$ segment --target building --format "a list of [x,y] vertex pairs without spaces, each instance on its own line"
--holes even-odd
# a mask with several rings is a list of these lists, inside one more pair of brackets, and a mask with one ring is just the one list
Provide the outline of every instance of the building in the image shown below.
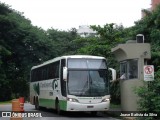
[[78,27],[80,28],[77,30],[77,32],[81,37],[85,37],[96,36],[96,31],[95,31],[88,26],[87,25],[83,25]]
[[151,10],[154,10],[157,6],[158,5],[160,4],[160,0],[150,0],[152,1],[151,4]]
[[[156,9],[154,8],[158,7],[156,6],[160,4],[160,0],[151,0],[151,7],[144,10],[150,11],[150,12],[154,10]],[[142,14],[142,18],[146,16],[145,12],[143,12],[144,8],[141,12]]]

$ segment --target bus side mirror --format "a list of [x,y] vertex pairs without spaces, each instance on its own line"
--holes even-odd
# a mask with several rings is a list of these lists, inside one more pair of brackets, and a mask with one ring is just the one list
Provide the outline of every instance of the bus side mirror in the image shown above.
[[109,68],[110,71],[111,69],[112,75],[112,81],[115,81],[116,79],[116,70],[112,68]]
[[63,67],[63,80],[65,80],[66,82],[67,78],[67,67]]

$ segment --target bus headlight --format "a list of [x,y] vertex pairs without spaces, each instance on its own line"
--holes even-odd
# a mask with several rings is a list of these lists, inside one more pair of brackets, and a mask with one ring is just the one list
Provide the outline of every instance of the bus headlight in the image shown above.
[[77,99],[73,98],[67,98],[67,101],[74,102],[79,102]]
[[104,102],[109,102],[110,100],[110,98],[105,98],[101,101]]

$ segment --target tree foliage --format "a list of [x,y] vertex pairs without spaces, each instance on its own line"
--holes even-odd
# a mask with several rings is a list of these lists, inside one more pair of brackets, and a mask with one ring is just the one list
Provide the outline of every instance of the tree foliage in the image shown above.
[[160,46],[159,48],[160,42],[160,13],[159,15],[160,10],[160,6],[156,6],[158,7],[153,11],[151,12],[145,11],[143,12],[146,12],[146,16],[142,19],[134,23],[137,24],[131,28],[131,36],[136,36],[136,34],[143,34],[145,37],[145,42],[150,43],[151,43],[152,60],[150,61],[150,65],[151,64],[155,65],[156,69],[157,70],[158,70],[157,65],[159,65],[160,63]]
[[[160,92],[159,94],[160,88],[160,70],[158,70],[155,74],[155,78],[157,78],[153,81],[149,82],[145,82],[144,84],[145,85],[136,89],[136,93],[140,98],[138,102],[139,110],[147,113],[153,113],[158,115],[160,112]],[[152,119],[157,118],[157,116],[151,116],[149,117],[144,118],[147,120],[154,120]]]
[[[151,55],[152,57],[148,64],[150,64],[154,65],[155,69],[155,80],[151,82],[145,83],[145,86],[138,88],[136,93],[137,93],[140,98],[139,102],[138,100],[139,108],[140,110],[146,112],[151,112],[151,111],[155,112],[160,113],[160,95],[158,91],[160,91],[160,53],[160,15],[160,6],[158,6],[155,10],[151,12],[145,11],[146,12],[146,16],[142,19],[136,22],[136,25],[131,28],[132,30],[132,35],[142,33],[140,34],[144,34],[145,37],[145,41],[150,43],[151,45]],[[153,117],[148,117],[150,118],[145,118],[151,120],[155,118]]]
[[5,100],[11,99],[12,95],[14,97],[22,95],[28,94],[28,89],[29,71],[31,67],[32,66],[48,59],[49,58],[54,57],[53,44],[46,34],[46,32],[42,29],[31,25],[31,24],[30,20],[26,19],[22,14],[16,11],[9,8],[10,7],[2,3],[0,5],[0,59],[0,84],[0,101]]
[[77,37],[77,30],[76,32],[75,28],[72,28],[69,32],[65,31],[62,31],[56,30],[52,28],[47,30],[47,34],[50,40],[52,41],[54,50],[55,51],[55,55],[58,56],[69,54],[75,54],[74,49],[75,51],[75,46],[73,44],[74,39]]

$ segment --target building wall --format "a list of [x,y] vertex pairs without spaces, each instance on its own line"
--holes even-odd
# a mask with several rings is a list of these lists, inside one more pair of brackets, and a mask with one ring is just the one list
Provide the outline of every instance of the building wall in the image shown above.
[[[121,110],[124,111],[136,111],[138,110],[138,106],[137,102],[139,99],[139,98],[135,93],[135,91],[134,91],[136,87],[143,86],[144,75],[143,68],[143,67],[145,63],[144,61],[148,59],[151,59],[151,51],[150,44],[146,43],[132,43],[128,42],[125,44],[120,44],[112,49],[112,52],[115,56],[117,61],[121,62],[136,59],[138,60],[138,64],[137,62],[138,68],[138,77],[136,78],[125,80],[120,80],[120,84],[121,100]],[[135,66],[131,66],[129,67],[133,67]]]
[[[152,11],[156,9],[154,8],[158,7],[156,6],[160,4],[160,0],[151,0],[151,8],[145,9],[145,10]],[[146,15],[143,11],[143,10],[141,10],[141,14],[142,18],[146,16]]]
[[81,37],[97,36],[96,35],[96,31],[93,31],[90,27],[86,25],[81,25],[83,26],[79,26],[79,30],[78,28],[77,32]]
[[160,5],[160,0],[152,0],[151,3],[151,9],[154,10],[159,3]]
[[[142,18],[146,16],[145,11],[144,13],[142,9],[141,12],[141,14]],[[150,8],[146,9],[144,9],[151,12],[153,10]]]

